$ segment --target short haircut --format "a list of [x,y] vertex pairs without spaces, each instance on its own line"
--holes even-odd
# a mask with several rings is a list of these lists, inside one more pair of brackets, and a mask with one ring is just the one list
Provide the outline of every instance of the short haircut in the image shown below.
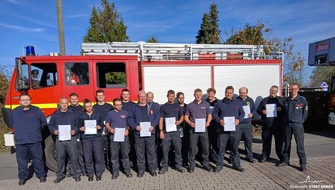
[[180,96],[185,94],[182,92],[178,92],[176,96],[178,99],[179,97]]
[[246,93],[248,93],[248,88],[245,87],[241,87],[239,90],[239,92],[244,89],[246,90]]
[[173,90],[168,90],[167,95],[167,97],[170,93],[171,94],[175,95],[175,91]]
[[129,92],[130,94],[130,90],[126,88],[125,88],[121,90],[121,94],[124,92]]
[[31,101],[31,96],[25,93],[21,93],[23,94],[20,94],[19,99],[20,100],[22,96],[28,96]]
[[68,96],[70,97],[74,96],[78,97],[78,94],[76,93],[72,93]]
[[208,88],[207,90],[207,94],[211,92],[214,92],[212,93],[216,94],[216,92],[215,88]]
[[295,82],[290,85],[292,86],[293,85],[297,85],[299,89],[300,86],[299,83]]
[[85,104],[89,103],[93,103],[88,99],[84,99],[83,102],[84,106],[83,107],[84,112],[88,112],[87,111],[85,107]]
[[198,92],[202,93],[202,90],[200,88],[196,88],[194,91],[194,94]]
[[105,94],[104,93],[104,91],[100,89],[96,91],[96,94],[101,93]]
[[150,93],[154,99],[154,93],[150,91],[146,93],[147,97]]
[[138,96],[139,98],[141,94],[145,94],[146,97],[147,93],[143,90],[141,90],[138,92]]
[[115,98],[113,99],[113,103],[115,106],[115,102],[118,101],[122,102],[123,101],[119,98]]
[[233,90],[234,93],[234,89],[233,86],[228,86],[225,88],[225,92],[230,89]]
[[61,97],[60,99],[60,103],[62,100],[66,100],[68,102],[69,101],[68,98],[64,97]]

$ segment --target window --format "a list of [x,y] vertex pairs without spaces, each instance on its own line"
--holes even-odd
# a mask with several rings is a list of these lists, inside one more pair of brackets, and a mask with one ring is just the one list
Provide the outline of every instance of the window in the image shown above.
[[125,88],[126,86],[126,79],[125,64],[123,63],[97,63],[97,76],[98,74],[97,80],[97,84],[99,88]]
[[49,87],[57,85],[58,81],[57,72],[57,68],[55,63],[41,63],[37,64],[32,64],[30,70],[31,81],[31,85],[32,89],[36,89],[40,88]]
[[65,81],[66,85],[88,85],[89,83],[89,78],[88,63],[81,63],[67,62],[65,65]]

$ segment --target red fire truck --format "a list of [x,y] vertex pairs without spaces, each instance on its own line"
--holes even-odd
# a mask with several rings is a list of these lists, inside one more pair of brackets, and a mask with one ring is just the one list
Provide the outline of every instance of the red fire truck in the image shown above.
[[[37,56],[33,53],[28,53],[28,55],[16,58],[15,68],[10,83],[3,112],[6,123],[9,126],[8,119],[11,110],[19,105],[19,95],[24,91],[31,96],[33,105],[40,107],[48,119],[57,108],[60,97],[69,97],[69,94],[74,92],[78,94],[81,101],[85,98],[95,100],[95,91],[101,89],[105,91],[107,101],[111,102],[115,97],[119,97],[122,89],[127,87],[131,92],[131,100],[136,101],[139,88],[155,93],[155,101],[161,104],[166,103],[166,92],[171,89],[184,92],[187,104],[193,100],[193,92],[195,88],[200,88],[204,91],[210,87],[216,88],[218,98],[224,97],[224,90],[226,86],[231,85],[237,89],[245,85],[249,90],[249,94],[258,104],[262,98],[268,96],[270,86],[277,85],[282,89],[282,70],[283,54],[277,52],[270,55],[265,55],[262,45],[232,45],[210,44],[179,44],[132,42],[114,42],[110,43],[82,43],[82,55],[74,56],[59,56],[55,53],[43,56]],[[46,163],[50,170],[55,170],[57,165],[54,156],[55,150],[51,136],[46,135],[45,146]]]

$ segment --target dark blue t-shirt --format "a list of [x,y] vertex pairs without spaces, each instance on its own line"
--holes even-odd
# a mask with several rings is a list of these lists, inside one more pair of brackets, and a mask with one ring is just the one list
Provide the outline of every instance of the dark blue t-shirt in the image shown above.
[[131,101],[127,102],[122,102],[122,110],[124,110],[128,112],[131,110],[132,105],[136,104],[135,103]]
[[106,119],[106,123],[110,123],[111,128],[126,128],[127,126],[127,122],[128,112],[124,110],[116,111],[117,110],[113,110],[109,112],[108,113]]
[[107,103],[106,103],[102,105],[96,104],[94,105],[93,108],[95,112],[99,113],[104,121],[106,120],[107,113],[113,109],[113,106],[111,104]]

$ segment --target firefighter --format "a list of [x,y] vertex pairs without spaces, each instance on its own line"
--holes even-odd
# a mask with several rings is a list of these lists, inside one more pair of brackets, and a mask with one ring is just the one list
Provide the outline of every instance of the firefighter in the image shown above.
[[[96,176],[96,181],[100,181],[102,175],[104,171],[103,150],[102,143],[103,139],[101,135],[104,127],[103,120],[100,114],[93,110],[92,103],[90,100],[86,99],[84,101],[84,113],[81,114],[79,118],[79,130],[81,135],[83,152],[84,153],[85,163],[88,179],[88,181],[93,181],[94,173]],[[96,129],[95,134],[86,134],[87,126],[85,126],[85,120],[94,120],[96,125]],[[94,171],[95,168],[95,173]]]
[[[218,151],[217,142],[217,135],[218,123],[213,120],[212,120],[209,127],[208,126],[209,144],[209,149],[210,157],[214,162],[216,159],[216,152]],[[205,101],[209,103],[211,112],[212,113],[216,104],[219,100],[215,97],[216,93],[216,90],[213,88],[208,88],[207,91],[207,97]]]
[[[180,135],[182,139],[182,152],[183,166],[189,166],[188,161],[188,155],[190,143],[190,135],[189,133],[190,127],[186,121],[184,119],[182,123],[179,125],[181,126],[180,131]],[[179,105],[181,108],[184,118],[185,118],[185,111],[186,113],[187,107],[188,105],[184,102],[185,98],[185,97],[183,92],[178,92],[176,98],[177,96],[177,101]]]
[[[275,138],[275,150],[280,162],[284,161],[282,153],[284,147],[283,146],[284,141],[283,138],[284,123],[283,98],[278,96],[277,97],[278,90],[278,86],[274,85],[270,89],[270,95],[262,100],[259,105],[257,109],[257,113],[261,115],[262,125],[262,138],[263,142],[262,153],[261,157],[259,161],[262,163],[266,162],[270,156],[271,150],[272,134]],[[274,113],[276,112],[278,114],[269,114],[266,108],[268,106],[274,105],[274,110],[270,111]]]
[[[139,101],[137,104],[133,105],[130,114],[130,118],[129,123],[132,128],[135,132],[135,146],[137,157],[137,169],[138,167],[137,177],[143,177],[145,169],[146,163],[146,156],[147,158],[148,168],[151,176],[157,176],[157,162],[155,144],[155,126],[157,126],[159,122],[160,116],[159,110],[154,106],[149,106],[147,103],[147,96],[144,90],[141,90],[138,95]],[[140,122],[150,122],[149,131],[151,134],[150,136],[142,137],[140,136],[140,132],[142,129]]]
[[[108,112],[112,110],[113,108],[113,106],[105,101],[105,94],[103,90],[100,89],[96,91],[96,99],[97,103],[93,106],[94,111],[100,114],[103,119],[104,123]],[[110,170],[109,151],[109,136],[104,130],[102,134],[103,138],[103,142],[102,147],[103,145],[104,154],[103,154],[105,162],[104,167],[105,167],[109,170]]]
[[[48,126],[50,131],[55,137],[55,145],[57,153],[57,167],[56,175],[57,177],[54,183],[58,183],[62,181],[65,177],[65,165],[66,155],[70,156],[71,164],[71,170],[73,178],[77,181],[81,181],[80,175],[80,171],[78,163],[77,142],[78,127],[77,126],[79,117],[77,113],[73,112],[68,105],[69,102],[67,98],[64,97],[60,99],[59,106],[60,108],[54,113],[52,115]],[[59,140],[60,133],[59,129],[59,125],[66,126],[70,125],[70,133],[71,135],[70,140]]]
[[283,156],[284,158],[282,163],[278,164],[278,166],[285,166],[289,164],[289,160],[291,145],[292,134],[294,135],[297,145],[297,153],[299,158],[300,170],[304,173],[306,170],[307,160],[304,147],[304,127],[303,125],[306,120],[308,116],[308,104],[306,99],[298,94],[299,90],[299,83],[292,83],[290,90],[290,96],[286,98],[284,102],[286,114],[285,128],[284,131],[285,147]]
[[[128,178],[132,177],[130,164],[129,157],[130,146],[129,141],[129,136],[128,138],[130,128],[127,124],[127,119],[129,119],[129,112],[122,109],[122,100],[118,98],[114,98],[113,103],[115,108],[107,114],[106,121],[106,126],[107,130],[111,133],[110,138],[110,146],[111,158],[110,158],[112,165],[112,179],[117,179],[119,176],[120,165],[119,162],[119,152],[121,151],[122,156],[122,160],[124,172]],[[115,138],[116,127],[118,129],[122,129],[125,131],[122,131],[124,138],[121,140]]]
[[[242,105],[238,100],[233,97],[234,93],[234,88],[231,86],[227,86],[225,90],[225,95],[224,99],[218,102],[215,107],[213,112],[213,116],[216,122],[220,124],[220,127],[218,131],[218,146],[219,150],[217,154],[216,165],[214,172],[216,173],[220,172],[223,168],[224,164],[224,157],[226,146],[228,142],[231,146],[232,150],[231,149],[232,161],[233,169],[243,172],[245,171],[240,164],[240,156],[238,151],[239,141],[238,137],[239,131],[239,124],[243,119],[245,114]],[[230,131],[225,127],[228,127],[227,121],[225,117],[233,118],[234,129]]]
[[[177,171],[183,173],[186,171],[182,167],[182,163],[181,148],[182,144],[180,134],[179,125],[183,122],[184,118],[181,107],[175,101],[175,93],[173,90],[169,90],[167,93],[168,102],[161,106],[160,113],[161,117],[159,123],[159,135],[162,140],[163,159],[162,160],[161,169],[158,174],[163,174],[168,171],[169,156],[169,152],[171,144],[172,144],[175,156],[175,167]],[[174,123],[171,124],[176,126],[173,130],[167,130],[167,120],[173,118],[174,118]]]
[[[210,112],[210,107],[208,103],[202,100],[202,89],[195,89],[194,94],[195,100],[188,105],[185,115],[185,121],[189,124],[191,128],[190,133],[190,138],[189,161],[189,168],[188,173],[194,173],[196,162],[195,164],[196,147],[199,140],[201,144],[202,158],[202,162],[203,168],[211,173],[212,169],[209,163],[209,147],[208,132],[207,128],[208,128],[212,119],[212,116]],[[196,119],[204,119],[205,132],[195,132],[196,123]]]
[[243,135],[246,154],[246,160],[250,162],[250,163],[254,163],[252,147],[252,128],[251,119],[253,116],[253,112],[256,110],[254,100],[248,96],[248,89],[245,87],[241,87],[239,90],[239,96],[236,98],[241,102],[242,106],[248,106],[250,111],[249,113],[245,113],[245,117],[244,118],[239,124],[239,131],[238,138],[240,142],[242,137]]
[[34,170],[41,183],[46,182],[46,174],[44,168],[44,164],[42,146],[42,130],[47,124],[46,119],[42,111],[37,107],[31,105],[31,97],[26,94],[21,94],[19,98],[20,106],[14,109],[11,113],[11,122],[15,132],[16,160],[17,158],[18,169],[19,185],[24,185],[28,177],[28,161],[32,159]]
[[[78,161],[82,176],[86,176],[86,171],[84,159],[83,149],[80,137],[80,134],[78,134],[77,139],[77,147],[78,157]],[[79,104],[79,98],[77,93],[71,93],[70,96],[70,102],[69,109],[70,109],[78,114],[79,117],[83,112],[83,106]],[[68,158],[68,175],[67,173],[66,177],[71,177],[71,162]]]

